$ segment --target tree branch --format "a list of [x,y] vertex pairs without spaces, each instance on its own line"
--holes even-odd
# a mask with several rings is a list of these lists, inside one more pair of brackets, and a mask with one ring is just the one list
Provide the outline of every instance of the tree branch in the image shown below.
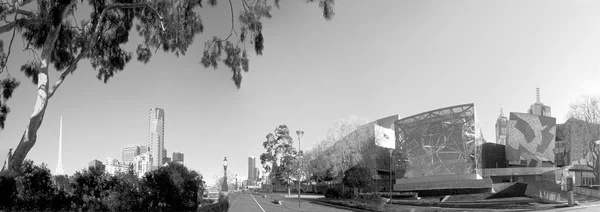
[[29,11],[18,9],[17,8],[15,12],[18,14],[19,14],[31,17],[34,16],[34,13]]
[[[8,61],[10,57],[12,45],[13,43],[16,31],[17,30],[13,28],[13,31],[11,39],[9,45],[7,54],[6,59],[4,62],[4,66],[3,69],[5,69],[9,77],[10,75],[10,74],[8,70]],[[13,23],[15,23],[17,19],[18,15],[19,14],[15,14],[15,15]]]
[[231,15],[231,28],[229,36],[224,40],[228,40],[232,35],[234,31],[237,35],[237,32],[235,32],[234,25],[234,16],[232,4],[231,0],[229,0]]
[[128,4],[121,3],[117,3],[113,4],[107,6],[102,12],[98,20],[99,21],[96,27],[94,35],[90,37],[90,45],[84,50],[72,61],[70,66],[63,72],[59,78],[52,87],[48,95],[48,100],[52,97],[56,91],[64,81],[68,75],[72,73],[76,68],[79,61],[93,48],[100,38],[100,31],[102,24],[102,22],[108,10],[117,9],[135,8],[144,7],[149,9],[158,16],[163,31],[165,30],[162,17],[157,10],[153,8],[148,4],[144,3]]
[[71,65],[63,72],[59,78],[52,87],[50,91],[49,90],[48,99],[50,99],[52,97],[60,85],[64,82],[65,78],[75,70],[79,61],[83,58],[83,56],[89,52],[90,47],[81,52],[71,63]]
[[0,27],[0,34],[2,34],[7,32],[11,30],[16,26],[16,22],[11,22],[5,25],[1,26]]

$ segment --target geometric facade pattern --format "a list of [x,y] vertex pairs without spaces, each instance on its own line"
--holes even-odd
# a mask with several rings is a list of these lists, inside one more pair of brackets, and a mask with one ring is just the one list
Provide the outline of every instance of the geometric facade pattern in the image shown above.
[[542,167],[543,161],[549,161],[554,163],[555,159],[554,150],[555,146],[556,124],[556,119],[552,117],[521,113],[510,113],[510,116],[508,124],[508,137],[506,147],[506,158],[510,163],[524,165],[528,167]]
[[475,109],[474,104],[464,104],[430,111],[401,119],[395,122],[395,127],[397,143],[401,151],[408,161],[405,177],[412,178],[427,176],[437,176],[471,174],[476,173],[481,157],[481,150],[477,148],[484,142],[475,118]]

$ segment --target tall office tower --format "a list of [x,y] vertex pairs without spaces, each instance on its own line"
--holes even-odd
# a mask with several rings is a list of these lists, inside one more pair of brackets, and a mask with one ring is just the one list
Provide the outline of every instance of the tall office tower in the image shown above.
[[138,145],[126,145],[122,150],[122,156],[121,160],[126,163],[129,164],[133,163],[134,161],[134,157],[140,154],[140,146]]
[[184,163],[184,154],[180,152],[173,152],[172,157],[172,161],[175,162],[179,163],[183,165]]
[[152,108],[149,112],[149,149],[150,153],[151,169],[154,170],[163,164],[162,159],[163,159],[164,139],[164,110],[159,108]]
[[248,159],[248,178],[249,184],[247,185],[254,185],[254,183],[256,180],[256,171],[255,166],[256,162],[256,158],[252,156],[251,155]]
[[498,118],[496,124],[496,144],[506,145],[507,136],[508,130],[507,132],[507,127],[508,121],[507,117],[503,116],[503,112],[501,107],[499,118],[498,116]]
[[530,106],[530,108],[528,111],[529,114],[533,114],[535,115],[551,117],[551,107],[543,104],[540,100],[540,88],[536,88],[536,102]]
[[60,126],[59,143],[58,160],[57,167],[55,171],[55,175],[64,175],[64,171],[62,165],[62,115],[61,117],[60,122]]

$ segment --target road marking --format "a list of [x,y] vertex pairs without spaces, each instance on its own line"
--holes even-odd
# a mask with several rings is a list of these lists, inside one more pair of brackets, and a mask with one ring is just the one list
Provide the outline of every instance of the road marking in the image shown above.
[[253,196],[251,193],[250,195],[256,203],[260,208],[262,211],[262,212],[266,212],[265,211],[262,207]]

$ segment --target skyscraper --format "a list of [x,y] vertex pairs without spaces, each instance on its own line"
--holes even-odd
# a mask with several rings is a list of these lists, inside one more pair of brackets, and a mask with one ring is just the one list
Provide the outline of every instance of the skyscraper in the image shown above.
[[254,185],[254,183],[256,180],[256,176],[255,157],[251,156],[248,159],[248,185]]
[[129,164],[133,163],[134,161],[134,157],[140,154],[140,146],[138,145],[126,145],[122,150],[122,156],[121,160],[126,163]]
[[55,175],[64,175],[64,171],[62,165],[62,115],[61,117],[60,122],[60,126],[59,143],[58,160],[57,167],[55,171]]
[[159,108],[153,108],[149,110],[149,146],[151,166],[152,170],[156,169],[163,164],[162,159],[163,159],[164,139],[164,110]]
[[175,162],[182,164],[184,163],[184,154],[180,152],[173,152],[172,157],[172,161]]

